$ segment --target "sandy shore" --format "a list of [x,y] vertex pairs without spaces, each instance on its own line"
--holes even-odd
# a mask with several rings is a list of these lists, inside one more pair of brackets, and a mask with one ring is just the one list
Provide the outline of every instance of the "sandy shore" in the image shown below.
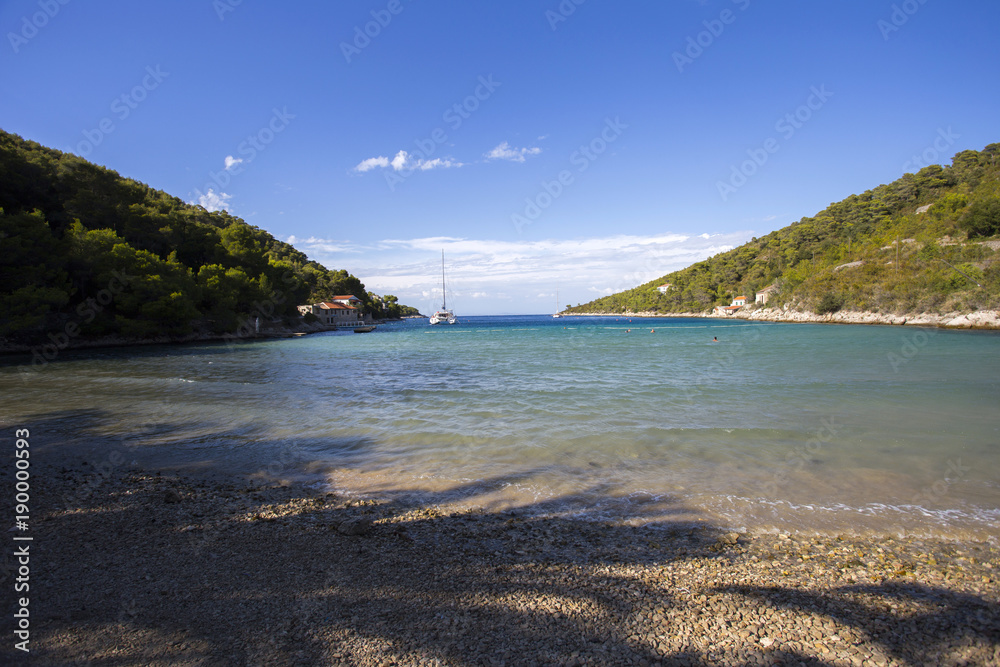
[[1000,551],[995,544],[723,533],[707,527],[661,525],[638,527],[477,511],[447,515],[435,508],[351,500],[314,490],[123,469],[106,476],[89,463],[32,461],[30,656],[12,649],[13,565],[9,538],[2,576],[9,603],[2,661],[36,665],[729,665],[975,665],[1000,664]]

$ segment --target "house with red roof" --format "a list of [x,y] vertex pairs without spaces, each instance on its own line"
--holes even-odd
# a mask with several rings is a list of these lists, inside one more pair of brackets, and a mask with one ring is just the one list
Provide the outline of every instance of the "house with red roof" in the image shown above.
[[741,295],[736,297],[729,306],[717,306],[714,310],[715,314],[719,315],[728,316],[734,314],[746,305],[747,298]]
[[346,325],[356,325],[363,317],[358,307],[363,302],[352,294],[344,296],[335,296],[332,300],[306,305],[301,305],[297,307],[301,315],[311,314],[317,317],[322,324],[330,326]]

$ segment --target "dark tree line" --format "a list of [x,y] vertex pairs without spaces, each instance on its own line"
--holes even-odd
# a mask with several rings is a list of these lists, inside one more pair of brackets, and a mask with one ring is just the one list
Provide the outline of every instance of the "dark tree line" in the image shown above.
[[226,212],[211,212],[79,158],[0,131],[0,337],[33,341],[48,331],[69,325],[80,336],[118,335],[141,338],[165,334],[178,336],[200,331],[222,334],[236,330],[249,317],[291,321],[299,316],[295,306],[350,294],[362,300],[364,310],[377,318],[392,318],[416,312],[389,294],[383,297],[367,292],[361,280],[343,270],[328,270],[288,244]]

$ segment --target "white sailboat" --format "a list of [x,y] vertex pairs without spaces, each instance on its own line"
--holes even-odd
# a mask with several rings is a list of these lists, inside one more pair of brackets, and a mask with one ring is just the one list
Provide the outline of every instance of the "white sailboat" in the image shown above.
[[442,249],[442,292],[443,300],[441,309],[437,310],[429,319],[429,324],[433,325],[442,324],[455,324],[457,320],[456,316],[451,310],[447,309],[446,301],[445,280],[444,254]]
[[559,294],[557,289],[556,296],[556,312],[551,316],[554,318],[560,318],[563,316],[559,310]]

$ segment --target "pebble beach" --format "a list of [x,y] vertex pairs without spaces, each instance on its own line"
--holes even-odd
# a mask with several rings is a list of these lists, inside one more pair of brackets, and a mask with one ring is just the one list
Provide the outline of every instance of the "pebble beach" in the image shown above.
[[640,526],[479,510],[448,513],[436,507],[347,498],[314,488],[132,469],[107,476],[83,460],[51,464],[35,461],[31,654],[5,649],[7,664],[60,665],[977,665],[1000,664],[1000,552],[995,541],[973,543],[911,537],[732,533],[704,525],[662,523]]

